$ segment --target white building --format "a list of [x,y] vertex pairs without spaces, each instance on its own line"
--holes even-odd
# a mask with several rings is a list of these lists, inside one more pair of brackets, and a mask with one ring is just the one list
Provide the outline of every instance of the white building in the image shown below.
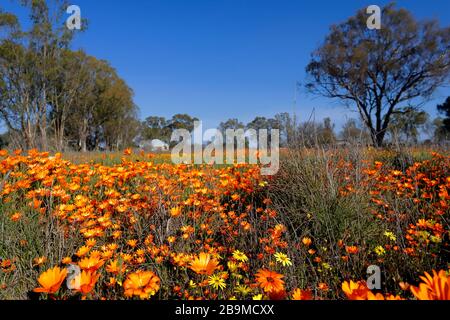
[[143,150],[155,152],[169,151],[169,145],[166,143],[158,139],[155,139],[151,140],[144,140],[139,143],[139,148]]

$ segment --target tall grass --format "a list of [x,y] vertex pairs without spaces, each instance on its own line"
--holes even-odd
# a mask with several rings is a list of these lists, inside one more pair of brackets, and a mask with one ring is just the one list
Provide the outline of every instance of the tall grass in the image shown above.
[[[338,299],[342,279],[366,279],[368,265],[377,265],[381,267],[383,275],[383,289],[400,290],[396,282],[413,280],[417,273],[439,267],[446,268],[445,263],[429,255],[423,255],[413,258],[403,254],[388,254],[381,256],[377,255],[374,249],[387,243],[385,232],[394,232],[400,252],[406,247],[404,240],[405,232],[409,225],[423,216],[422,209],[411,199],[403,199],[392,193],[387,193],[385,199],[389,204],[396,221],[387,221],[375,218],[374,213],[376,209],[371,199],[371,192],[375,182],[365,178],[363,172],[376,161],[382,161],[385,170],[405,170],[416,162],[432,158],[429,152],[410,150],[404,150],[400,152],[373,150],[355,147],[343,149],[331,148],[326,149],[318,148],[286,151],[281,160],[281,170],[271,183],[270,194],[274,209],[278,212],[282,223],[289,228],[290,255],[296,267],[291,279],[299,283],[294,284],[299,287],[317,287],[320,282],[327,283],[331,290],[325,294]],[[359,248],[357,254],[348,254],[345,249],[347,246]],[[307,248],[301,243],[304,238],[312,238],[312,246]],[[406,220],[398,219],[405,211],[408,216]]]

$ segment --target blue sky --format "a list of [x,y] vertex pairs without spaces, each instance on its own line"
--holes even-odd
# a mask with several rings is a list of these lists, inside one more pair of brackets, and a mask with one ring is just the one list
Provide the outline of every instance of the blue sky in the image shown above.
[[[250,122],[256,115],[271,116],[279,112],[294,112],[303,120],[309,119],[314,108],[316,121],[330,115],[339,128],[348,117],[357,117],[356,113],[349,112],[338,103],[306,95],[302,90],[299,94],[296,109],[293,102],[296,81],[305,82],[304,70],[312,52],[325,37],[331,24],[344,21],[360,8],[373,4],[382,5],[390,1],[372,0],[333,1],[233,0],[73,0],[73,4],[81,7],[83,17],[89,19],[89,29],[75,40],[74,47],[84,49],[90,54],[109,61],[133,89],[141,118],[153,115],[169,117],[177,113],[188,113],[201,119],[206,127],[216,126],[220,121],[235,117],[244,122]],[[438,18],[443,26],[450,25],[450,0],[422,1],[399,0],[396,5],[409,9],[419,19]],[[450,88],[442,88],[436,94],[436,99],[424,107],[435,116],[435,106],[450,95]],[[17,8],[8,0],[2,0],[2,7],[18,13]]]

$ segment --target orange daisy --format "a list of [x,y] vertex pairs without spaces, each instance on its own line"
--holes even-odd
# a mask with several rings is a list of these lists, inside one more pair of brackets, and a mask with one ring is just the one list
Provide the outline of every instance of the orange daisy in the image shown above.
[[122,287],[125,289],[125,296],[130,297],[134,296],[138,296],[142,299],[147,299],[156,294],[160,287],[160,278],[154,273],[150,271],[138,271],[134,273],[129,274]]
[[292,300],[312,300],[312,294],[311,290],[302,290],[298,288],[296,289],[295,289],[292,295]]
[[280,291],[284,289],[284,282],[282,279],[284,276],[275,272],[269,270],[263,269],[262,269],[257,272],[256,277],[257,282],[259,285],[265,292]]
[[98,256],[94,255],[95,256],[90,256],[92,257],[82,259],[78,264],[79,266],[82,270],[91,271],[95,271],[99,269],[104,263],[104,260],[100,259]]
[[348,299],[353,300],[366,300],[369,291],[366,284],[362,281],[356,282],[351,281],[349,282],[345,281],[342,285],[342,289],[346,295]]
[[214,272],[218,267],[219,263],[216,259],[212,258],[210,254],[206,253],[200,253],[199,256],[194,259],[190,264],[190,269],[197,273],[198,274],[208,275],[212,275]]
[[438,273],[433,269],[433,276],[426,272],[424,276],[419,277],[423,280],[423,283],[420,283],[418,287],[411,286],[410,290],[418,300],[450,300],[450,276],[447,276],[446,271],[442,270]]
[[72,280],[72,284],[76,284],[78,288],[75,289],[75,291],[79,292],[83,295],[87,295],[88,294],[92,291],[100,276],[100,275],[95,272],[89,271],[85,271],[83,270],[78,276],[73,279]]
[[38,279],[38,281],[41,287],[34,289],[34,292],[41,293],[55,294],[60,288],[62,283],[67,275],[67,269],[60,269],[59,267],[55,267],[55,268],[47,270],[46,272],[42,273]]

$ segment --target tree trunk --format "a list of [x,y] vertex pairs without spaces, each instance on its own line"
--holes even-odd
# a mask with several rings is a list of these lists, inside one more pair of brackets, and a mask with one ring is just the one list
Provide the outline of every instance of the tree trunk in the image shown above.
[[385,134],[385,132],[383,131],[381,132],[377,132],[373,137],[374,146],[378,148],[382,147],[384,142]]
[[80,140],[79,144],[82,152],[84,153],[87,152],[87,139],[88,133],[87,135],[88,129],[88,123],[87,119],[83,119],[82,124],[80,127],[79,136],[79,140]]
[[64,123],[62,123],[58,126],[57,124],[57,127],[55,131],[56,139],[56,148],[58,152],[62,152],[64,148]]

